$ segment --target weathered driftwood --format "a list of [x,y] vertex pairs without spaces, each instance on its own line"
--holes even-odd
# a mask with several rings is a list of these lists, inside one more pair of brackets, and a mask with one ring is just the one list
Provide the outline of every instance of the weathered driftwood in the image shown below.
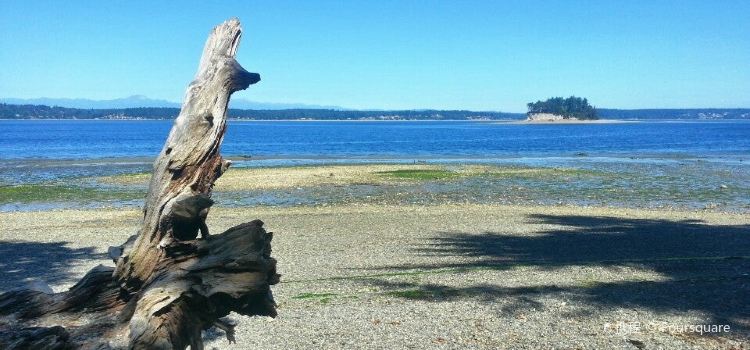
[[203,349],[201,331],[214,325],[226,331],[229,341],[233,340],[233,326],[220,319],[233,311],[241,314],[275,316],[276,310],[269,286],[278,282],[274,260],[271,256],[271,233],[265,231],[260,220],[236,226],[218,235],[209,235],[205,219],[212,202],[210,196],[214,183],[231,163],[220,156],[219,149],[225,132],[227,106],[231,94],[259,81],[259,75],[245,71],[234,59],[241,33],[239,21],[232,19],[214,28],[206,43],[195,80],[189,85],[181,111],[155,164],[139,232],[120,247],[110,248],[110,255],[116,263],[116,268],[98,266],[67,292],[52,294],[29,290],[19,290],[0,295],[0,349],[20,348],[49,349],[86,348],[185,349]]

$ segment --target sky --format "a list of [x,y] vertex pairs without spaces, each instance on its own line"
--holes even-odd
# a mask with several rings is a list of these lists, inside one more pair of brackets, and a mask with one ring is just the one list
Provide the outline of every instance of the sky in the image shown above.
[[232,97],[264,102],[330,105],[359,109],[459,109],[525,112],[526,103],[554,96],[583,96],[599,108],[719,108],[750,107],[750,0],[606,1],[457,0],[449,1],[380,0],[376,1],[62,1],[1,0],[0,13],[0,98],[71,98],[110,99],[139,95],[179,102],[196,71],[202,48],[212,27],[231,17],[238,17],[245,29],[236,59],[249,71],[260,73],[263,81]]

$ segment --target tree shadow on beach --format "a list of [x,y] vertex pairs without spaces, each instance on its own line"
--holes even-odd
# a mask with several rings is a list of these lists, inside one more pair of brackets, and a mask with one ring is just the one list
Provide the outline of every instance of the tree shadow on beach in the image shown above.
[[[503,299],[503,312],[513,313],[543,307],[538,298],[557,296],[578,301],[588,309],[569,316],[580,317],[596,309],[609,310],[616,308],[647,309],[661,313],[687,312],[694,311],[706,316],[709,324],[731,324],[732,328],[747,336],[750,326],[750,225],[710,225],[698,220],[673,221],[669,220],[587,216],[529,215],[530,224],[544,225],[545,229],[533,235],[517,235],[494,232],[475,233],[444,232],[424,246],[414,248],[417,254],[434,257],[435,263],[385,266],[381,269],[432,271],[447,269],[451,271],[494,270],[502,271],[519,266],[532,267],[529,271],[556,272],[575,267],[604,267],[616,272],[620,268],[635,268],[662,276],[658,281],[648,280],[610,281],[603,280],[564,285],[548,284],[524,286],[506,286],[483,283],[457,287],[436,283],[400,282],[384,278],[367,281],[393,292],[389,294],[399,297],[439,302],[467,298],[489,301]],[[461,263],[449,257],[462,257]]]
[[6,291],[17,288],[25,287],[29,279],[38,280],[50,285],[70,282],[80,277],[78,273],[73,272],[72,265],[78,261],[95,259],[100,260],[105,258],[105,254],[96,253],[94,247],[72,248],[66,246],[67,242],[41,242],[19,241],[0,241],[0,284],[0,292]]

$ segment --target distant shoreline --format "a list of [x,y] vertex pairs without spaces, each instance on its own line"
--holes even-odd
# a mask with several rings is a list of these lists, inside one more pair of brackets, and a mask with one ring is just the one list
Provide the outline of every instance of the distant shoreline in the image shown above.
[[[607,124],[633,123],[650,122],[716,122],[739,121],[750,121],[750,119],[741,118],[693,119],[686,118],[682,119],[614,119],[580,120],[546,121],[513,120],[509,119],[477,119],[473,120],[463,119],[402,119],[396,120],[364,119],[256,119],[228,118],[227,121],[238,122],[470,122],[496,124]],[[172,121],[176,119],[152,118],[110,119],[58,118],[0,118],[0,121],[115,121]]]
[[[267,120],[280,120],[284,121],[304,119],[313,121],[324,120],[433,120],[518,121],[528,118],[528,113],[492,111],[449,110],[425,109],[389,110],[357,110],[311,109],[307,108],[272,110],[231,108],[226,111],[230,119]],[[70,118],[85,119],[96,119],[139,120],[144,119],[165,120],[174,119],[182,109],[175,107],[95,108],[91,109],[71,108],[43,105],[21,105],[0,103],[0,119],[66,119]],[[597,116],[602,119],[613,120],[664,120],[677,119],[681,120],[714,119],[750,119],[750,108],[704,108],[652,109],[618,109],[596,108]]]
[[630,123],[639,123],[644,121],[642,120],[632,120],[610,119],[583,120],[573,119],[565,119],[563,120],[528,120],[512,121],[508,123],[513,124],[574,124],[607,124]]
[[[256,119],[234,118],[228,118],[227,121],[254,122],[426,122],[477,122],[481,123],[496,122],[515,122],[521,120],[501,119],[475,119],[471,120],[467,119]],[[111,119],[103,119],[65,118],[0,118],[0,121],[88,121],[172,121],[176,119],[154,118],[133,118]]]

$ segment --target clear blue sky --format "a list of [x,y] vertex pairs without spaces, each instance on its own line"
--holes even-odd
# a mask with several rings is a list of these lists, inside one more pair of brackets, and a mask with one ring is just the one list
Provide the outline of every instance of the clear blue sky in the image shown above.
[[712,107],[750,107],[750,1],[656,1],[500,1],[405,1],[61,1],[1,0],[0,13],[0,96],[21,98],[54,97],[109,99],[137,94],[179,102],[195,71],[204,42],[211,27],[230,17],[239,17],[245,28],[237,59],[246,69],[262,74],[262,82],[234,96],[257,101],[301,103],[375,109],[425,108],[524,111],[526,102],[553,96],[584,95],[596,106],[617,108]]

